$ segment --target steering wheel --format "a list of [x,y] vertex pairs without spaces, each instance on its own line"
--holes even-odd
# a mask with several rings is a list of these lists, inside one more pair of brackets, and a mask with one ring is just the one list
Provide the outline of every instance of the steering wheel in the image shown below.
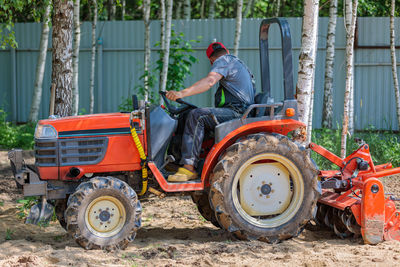
[[177,104],[178,103],[182,105],[180,107],[176,107],[171,104],[169,99],[166,96],[166,92],[162,91],[159,91],[159,93],[162,97],[168,110],[171,114],[176,115],[190,109],[193,109],[198,108],[198,107],[181,99],[182,98],[176,99]]

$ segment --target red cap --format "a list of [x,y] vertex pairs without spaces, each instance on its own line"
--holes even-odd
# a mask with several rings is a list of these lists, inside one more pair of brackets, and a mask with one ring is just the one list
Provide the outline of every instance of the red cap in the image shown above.
[[229,54],[229,50],[220,42],[213,42],[215,43],[211,43],[208,47],[206,51],[207,57],[210,58],[213,52],[216,50],[221,48],[226,50]]

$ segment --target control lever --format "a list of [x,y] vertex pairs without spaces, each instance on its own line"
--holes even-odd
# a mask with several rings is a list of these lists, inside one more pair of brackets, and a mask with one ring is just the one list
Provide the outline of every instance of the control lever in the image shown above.
[[175,160],[174,156],[170,155],[168,155],[164,163],[161,167],[160,169],[164,169],[165,166],[172,162],[175,162]]

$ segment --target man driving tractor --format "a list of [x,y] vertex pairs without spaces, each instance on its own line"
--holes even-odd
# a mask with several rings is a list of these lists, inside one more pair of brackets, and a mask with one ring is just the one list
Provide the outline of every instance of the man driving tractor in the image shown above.
[[168,177],[168,182],[181,182],[196,179],[198,175],[194,169],[197,165],[205,131],[213,131],[217,124],[237,118],[241,116],[248,106],[254,103],[255,90],[254,77],[247,66],[238,58],[230,54],[228,49],[221,42],[215,42],[210,44],[205,53],[209,59],[212,66],[208,75],[182,91],[168,91],[166,94],[167,98],[174,101],[178,99],[206,92],[219,81],[219,86],[215,95],[215,108],[199,108],[191,110],[186,120],[182,141],[182,158],[180,163],[184,165],[176,173]]

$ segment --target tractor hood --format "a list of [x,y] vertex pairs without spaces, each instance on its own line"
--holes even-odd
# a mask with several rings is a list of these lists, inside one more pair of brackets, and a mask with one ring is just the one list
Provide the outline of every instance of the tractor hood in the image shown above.
[[59,138],[75,136],[96,135],[130,133],[129,117],[130,113],[107,113],[103,114],[98,114],[75,116],[51,119],[41,120],[38,123],[35,133],[35,138],[45,138],[58,136]]

